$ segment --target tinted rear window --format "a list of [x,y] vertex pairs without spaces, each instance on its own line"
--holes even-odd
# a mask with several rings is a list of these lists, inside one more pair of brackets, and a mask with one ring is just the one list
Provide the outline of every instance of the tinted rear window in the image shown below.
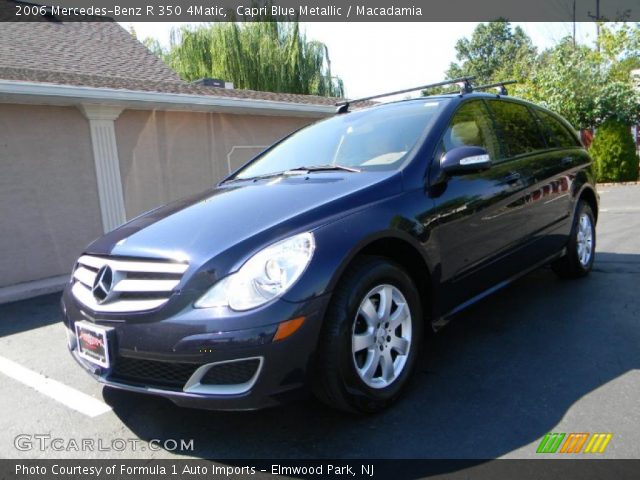
[[490,108],[494,116],[498,130],[499,138],[504,147],[505,153],[507,157],[511,157],[532,152],[539,150],[545,149],[546,145],[540,131],[536,120],[526,106],[512,102],[502,101],[489,101]]
[[543,126],[543,129],[550,147],[563,148],[568,148],[578,146],[580,145],[576,137],[557,119],[551,115],[541,110],[536,110],[536,113],[539,117]]

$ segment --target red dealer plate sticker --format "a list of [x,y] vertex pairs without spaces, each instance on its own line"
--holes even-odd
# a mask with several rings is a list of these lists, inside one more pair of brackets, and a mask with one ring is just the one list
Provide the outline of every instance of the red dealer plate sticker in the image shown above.
[[84,321],[75,322],[75,328],[78,345],[78,352],[79,356],[92,363],[105,368],[110,368],[110,360],[108,340],[108,333],[112,328],[101,327]]

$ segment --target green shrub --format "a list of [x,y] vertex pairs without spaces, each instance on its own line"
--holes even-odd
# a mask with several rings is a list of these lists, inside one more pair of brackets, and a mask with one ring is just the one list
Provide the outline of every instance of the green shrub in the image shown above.
[[597,181],[603,182],[634,181],[638,179],[639,158],[636,153],[634,141],[629,126],[613,119],[608,119],[597,130],[589,151],[595,162]]

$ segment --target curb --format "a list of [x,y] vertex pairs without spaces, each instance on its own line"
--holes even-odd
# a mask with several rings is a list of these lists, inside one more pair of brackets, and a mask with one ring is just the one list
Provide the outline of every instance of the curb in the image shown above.
[[623,186],[627,186],[640,185],[640,181],[633,181],[631,182],[616,182],[596,183],[597,187],[610,187]]

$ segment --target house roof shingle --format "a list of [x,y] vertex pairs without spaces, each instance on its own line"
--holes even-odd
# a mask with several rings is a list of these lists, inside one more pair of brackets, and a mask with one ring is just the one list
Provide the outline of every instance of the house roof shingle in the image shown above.
[[0,79],[7,80],[151,92],[188,94],[317,105],[333,105],[340,99],[308,95],[219,88],[193,84],[182,81],[179,76],[118,24],[114,22],[68,22],[43,21],[39,22],[5,22],[0,29]]
[[231,98],[261,100],[331,106],[341,99],[327,97],[308,95],[266,92],[251,90],[230,89],[204,86],[178,81],[171,82],[91,75],[46,71],[36,69],[18,68],[8,68],[0,66],[0,79],[18,81],[44,83],[102,88],[119,89],[131,91],[201,95]]
[[0,31],[0,63],[1,67],[33,69],[51,72],[68,73],[97,76],[116,77],[162,81],[180,81],[179,76],[139,42],[134,40],[130,34],[115,22],[66,22],[43,21],[39,22],[3,22]]

